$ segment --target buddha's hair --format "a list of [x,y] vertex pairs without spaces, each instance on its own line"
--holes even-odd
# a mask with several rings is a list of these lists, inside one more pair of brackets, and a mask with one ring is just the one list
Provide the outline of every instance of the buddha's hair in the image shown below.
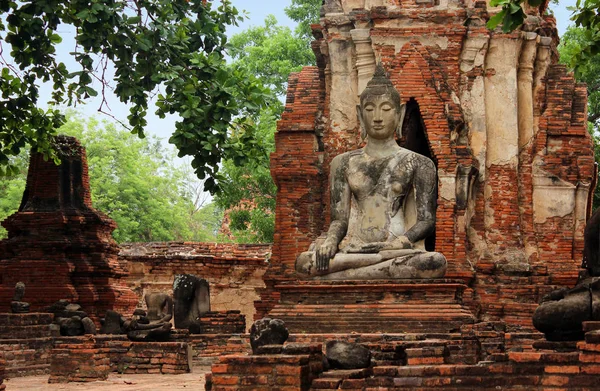
[[400,94],[391,81],[381,63],[379,63],[376,67],[373,77],[368,83],[366,87],[360,96],[360,101],[361,105],[368,96],[389,94],[397,107],[401,107],[401,98]]

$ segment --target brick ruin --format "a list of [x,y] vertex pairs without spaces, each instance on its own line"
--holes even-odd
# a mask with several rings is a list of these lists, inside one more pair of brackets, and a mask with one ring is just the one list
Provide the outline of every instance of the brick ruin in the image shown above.
[[58,166],[39,153],[32,153],[26,187],[19,210],[1,223],[8,232],[8,239],[0,241],[0,311],[8,313],[16,282],[23,281],[26,285],[26,297],[31,305],[31,311],[39,311],[61,299],[67,299],[78,303],[88,310],[91,318],[97,321],[109,308],[129,314],[135,307],[137,298],[124,282],[126,272],[118,259],[119,248],[111,235],[117,224],[107,216],[92,207],[86,155],[85,150],[76,139],[59,135],[55,144],[61,162]]
[[[356,109],[358,97],[380,61],[408,107],[400,144],[432,158],[438,169],[437,221],[435,235],[427,240],[428,249],[443,253],[448,260],[447,282],[461,284],[455,317],[469,311],[475,320],[500,321],[531,328],[531,315],[543,296],[557,287],[574,286],[580,273],[584,225],[589,214],[596,175],[591,138],[586,129],[586,86],[576,82],[563,65],[557,63],[555,18],[545,14],[546,5],[526,11],[530,14],[522,28],[509,34],[488,30],[485,24],[494,11],[482,1],[440,1],[351,0],[343,1],[326,0],[323,5],[321,23],[313,26],[317,64],[290,76],[286,106],[276,134],[276,150],[271,159],[271,172],[278,186],[275,237],[270,265],[265,275],[265,288],[256,304],[258,318],[271,313],[292,321],[298,311],[316,319],[314,304],[323,302],[324,296],[316,293],[321,287],[296,277],[294,266],[296,256],[329,227],[329,162],[339,153],[361,147]],[[357,296],[337,304],[369,303],[367,291],[380,296],[390,288],[346,281],[357,288],[332,288]],[[398,297],[412,297],[411,289],[396,288]],[[420,309],[436,312],[429,301]]]
[[[402,390],[470,389],[591,390],[598,388],[600,371],[599,322],[584,322],[585,342],[550,342],[532,328],[531,315],[544,295],[559,287],[574,287],[582,270],[583,232],[597,178],[591,138],[587,131],[587,92],[557,60],[555,18],[546,14],[547,1],[538,8],[527,8],[528,19],[521,29],[509,34],[487,30],[486,23],[496,11],[484,1],[422,0],[324,0],[320,24],[312,26],[317,64],[290,76],[286,106],[276,134],[276,149],[271,158],[271,171],[278,187],[275,236],[272,258],[264,278],[266,286],[256,304],[257,319],[266,315],[283,319],[292,333],[286,345],[254,356],[228,356],[220,358],[207,381],[212,390],[278,389],[303,390]],[[380,61],[408,107],[400,145],[432,158],[438,171],[437,221],[435,234],[426,241],[426,248],[445,254],[450,268],[444,279],[423,281],[313,281],[300,278],[294,271],[295,259],[329,226],[329,164],[335,155],[361,147],[356,109],[359,96]],[[373,354],[370,368],[350,370],[325,370],[313,354],[322,352],[326,341],[341,340],[362,344]]]
[[[58,166],[37,153],[31,156],[26,188],[20,210],[2,223],[9,233],[9,238],[0,242],[0,371],[9,377],[52,373],[51,382],[104,380],[109,372],[146,373],[188,373],[192,365],[207,365],[224,353],[241,353],[249,350],[248,337],[239,337],[251,324],[254,313],[253,302],[259,297],[255,289],[264,287],[262,280],[271,246],[181,242],[161,243],[135,243],[118,246],[110,234],[117,227],[114,221],[92,207],[85,150],[75,138],[59,136],[57,140],[62,163]],[[87,337],[61,337],[53,322],[54,314],[46,312],[48,306],[62,299],[79,304],[98,325],[107,310],[115,310],[128,318],[136,307],[145,308],[144,295],[150,292],[163,292],[173,295],[173,277],[178,274],[194,274],[204,278],[210,283],[212,310],[201,315],[202,334],[189,335],[187,330],[174,334],[172,343],[133,343],[123,335],[98,335],[91,339]],[[9,313],[17,281],[25,282],[25,299],[31,306],[29,313]]]
[[[111,372],[173,374],[190,371],[192,365],[214,364],[206,382],[211,390],[403,390],[469,389],[594,390],[600,382],[600,322],[585,322],[586,341],[552,343],[532,328],[531,315],[543,296],[555,288],[574,286],[581,271],[583,232],[596,182],[592,142],[586,128],[586,90],[557,60],[555,19],[545,14],[546,4],[529,9],[525,26],[510,34],[487,30],[485,23],[497,11],[480,0],[324,0],[321,23],[313,26],[317,64],[290,76],[285,112],[278,124],[275,153],[271,156],[271,171],[278,188],[274,245],[243,245],[177,242],[116,245],[110,235],[115,223],[92,208],[84,150],[69,138],[62,166],[56,167],[34,154],[21,209],[4,222],[10,238],[0,242],[0,312],[7,312],[16,281],[24,281],[31,314],[0,314],[0,390],[3,377],[48,373],[52,382],[103,380]],[[361,146],[355,106],[378,61],[383,64],[408,107],[400,145],[431,157],[438,170],[437,224],[435,234],[426,241],[427,248],[445,254],[450,267],[444,279],[421,281],[316,281],[299,278],[294,269],[295,258],[329,226],[328,166],[335,155]],[[209,281],[212,311],[204,315],[205,332],[198,335],[175,329],[170,342],[131,342],[124,336],[60,337],[52,326],[52,314],[34,312],[61,298],[75,300],[98,319],[109,308],[131,313],[147,292],[170,292],[176,274],[194,274]],[[328,370],[323,364],[324,343],[333,339],[359,343],[371,351],[371,367],[352,370]],[[241,331],[263,315],[284,319],[291,334],[285,345],[270,347],[253,356],[248,335]]]

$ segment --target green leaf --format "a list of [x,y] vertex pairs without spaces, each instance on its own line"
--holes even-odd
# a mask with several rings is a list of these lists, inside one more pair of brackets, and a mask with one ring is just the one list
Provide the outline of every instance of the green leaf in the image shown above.
[[496,28],[504,18],[506,14],[506,10],[501,10],[501,11],[492,17],[491,17],[487,23],[487,27],[492,30]]
[[50,38],[50,42],[55,43],[60,43],[62,42],[62,38],[61,36],[57,34],[53,34],[51,33],[48,37]]

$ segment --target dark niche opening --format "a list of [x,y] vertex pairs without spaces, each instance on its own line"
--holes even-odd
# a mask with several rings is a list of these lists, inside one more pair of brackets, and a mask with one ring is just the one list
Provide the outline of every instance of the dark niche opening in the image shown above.
[[[437,169],[438,164],[430,149],[424,124],[417,101],[413,98],[410,99],[406,105],[406,112],[402,128],[402,135],[399,141],[400,146],[427,157],[433,161]],[[427,251],[435,251],[435,229],[432,234],[425,239],[425,247]],[[437,185],[436,187],[436,201],[437,199]]]

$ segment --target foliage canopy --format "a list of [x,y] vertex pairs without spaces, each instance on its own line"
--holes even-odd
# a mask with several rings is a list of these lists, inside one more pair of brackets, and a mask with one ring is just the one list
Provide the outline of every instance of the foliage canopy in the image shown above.
[[[65,116],[55,108],[41,110],[39,100],[39,82],[52,82],[53,90],[50,105],[76,104],[112,88],[119,100],[130,105],[128,124],[132,133],[143,138],[149,99],[156,94],[159,117],[176,113],[181,117],[170,139],[179,151],[179,157],[188,156],[198,178],[208,177],[204,186],[211,191],[217,190],[219,162],[223,159],[234,159],[238,164],[253,156],[253,131],[247,118],[257,114],[263,106],[268,93],[254,77],[236,66],[227,66],[225,62],[226,38],[225,29],[240,20],[239,12],[226,0],[214,10],[212,1],[196,0],[42,0],[20,1],[0,0],[0,94],[0,174],[18,172],[11,159],[28,145],[57,160],[50,146],[51,137],[65,121]],[[63,40],[57,29],[67,24],[75,29],[75,47],[71,54],[79,69],[68,69],[64,63],[57,60],[57,45]],[[232,138],[228,132],[232,123],[245,130]],[[109,80],[108,68],[114,68],[114,80]]]

